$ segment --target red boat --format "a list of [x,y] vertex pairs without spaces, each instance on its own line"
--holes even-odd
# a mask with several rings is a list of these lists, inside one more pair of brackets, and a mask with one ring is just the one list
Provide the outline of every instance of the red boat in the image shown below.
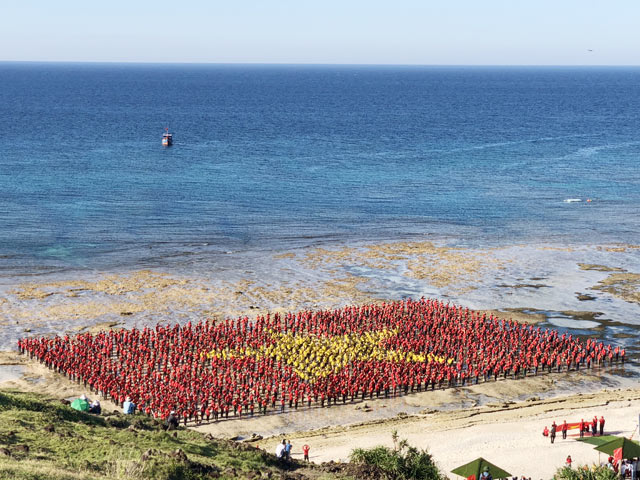
[[173,142],[172,135],[172,133],[169,133],[168,128],[165,128],[165,132],[162,137],[162,145],[165,146],[171,146]]

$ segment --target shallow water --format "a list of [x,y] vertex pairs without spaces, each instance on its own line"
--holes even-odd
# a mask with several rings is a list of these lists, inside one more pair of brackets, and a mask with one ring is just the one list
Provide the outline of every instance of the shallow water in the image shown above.
[[[640,116],[640,68],[420,67],[201,65],[127,65],[0,63],[0,115],[5,119],[0,170],[0,273],[30,275],[69,270],[108,270],[189,266],[196,259],[215,269],[226,252],[280,250],[312,246],[426,237],[471,247],[541,243],[589,243],[634,242],[639,236],[640,189],[638,123]],[[176,134],[173,148],[162,148],[159,141],[166,125]]]
[[10,382],[22,378],[24,371],[24,367],[17,365],[0,365],[0,385],[6,382]]

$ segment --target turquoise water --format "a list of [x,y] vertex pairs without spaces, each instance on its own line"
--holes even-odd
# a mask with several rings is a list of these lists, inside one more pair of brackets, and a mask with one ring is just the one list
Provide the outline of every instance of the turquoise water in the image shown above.
[[[327,243],[406,238],[452,238],[461,245],[474,246],[537,242],[572,243],[636,242],[640,235],[640,68],[545,68],[135,65],[0,63],[0,116],[3,120],[0,159],[0,269],[9,274],[176,263],[189,254],[207,255],[234,250],[278,249]],[[174,147],[164,149],[159,141],[166,125],[174,134]]]

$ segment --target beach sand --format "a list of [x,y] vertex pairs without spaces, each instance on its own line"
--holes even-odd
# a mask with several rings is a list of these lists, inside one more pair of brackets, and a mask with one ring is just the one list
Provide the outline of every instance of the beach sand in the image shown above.
[[[443,299],[503,317],[548,328],[571,328],[579,334],[626,346],[631,359],[639,356],[637,329],[640,323],[640,263],[636,246],[537,246],[517,245],[502,248],[466,249],[420,241],[304,249],[225,259],[233,267],[214,272],[199,269],[163,271],[139,270],[70,275],[27,282],[6,280],[0,289],[0,382],[0,387],[46,393],[61,398],[73,398],[89,391],[12,350],[18,338],[25,335],[73,333],[165,323],[193,321],[307,309],[331,309],[347,305],[423,296]],[[566,419],[570,422],[603,414],[607,420],[607,431],[628,435],[635,428],[640,410],[640,389],[637,367],[629,364],[623,369],[546,375],[514,381],[508,379],[468,387],[412,394],[392,399],[376,399],[358,403],[214,423],[195,427],[219,437],[249,437],[253,432],[268,438],[257,443],[271,452],[284,433],[292,442],[296,453],[304,443],[310,444],[312,461],[346,460],[352,448],[383,444],[391,446],[393,429],[415,446],[428,449],[445,471],[481,455],[515,474],[548,479],[570,453],[576,464],[596,462],[598,457],[589,445],[559,439],[553,447],[541,434],[543,426]],[[103,408],[115,410],[116,406],[103,401]]]
[[[506,403],[425,414],[342,427],[335,427],[286,435],[293,445],[294,458],[300,458],[302,445],[307,444],[311,447],[310,456],[313,462],[346,460],[353,448],[368,448],[378,445],[393,447],[392,432],[397,431],[399,438],[408,440],[410,444],[429,451],[441,469],[451,478],[455,478],[451,470],[480,456],[498,465],[513,475],[550,479],[558,467],[563,466],[567,455],[571,455],[574,466],[597,463],[606,460],[606,455],[597,453],[591,445],[575,441],[574,433],[565,441],[559,434],[554,444],[541,434],[544,426],[550,426],[553,421],[559,424],[565,420],[570,423],[603,415],[605,419],[605,434],[631,436],[638,441],[637,427],[640,410],[640,388],[635,388],[555,397],[551,399]],[[258,441],[261,448],[272,451],[283,436]]]

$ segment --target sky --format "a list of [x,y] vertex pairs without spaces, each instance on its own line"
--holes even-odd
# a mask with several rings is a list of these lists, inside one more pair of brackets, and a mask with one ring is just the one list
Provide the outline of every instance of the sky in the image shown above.
[[111,62],[373,64],[463,65],[640,65],[640,0],[327,0],[154,0],[110,0],[1,0],[2,12],[0,19],[0,61],[48,61]]

